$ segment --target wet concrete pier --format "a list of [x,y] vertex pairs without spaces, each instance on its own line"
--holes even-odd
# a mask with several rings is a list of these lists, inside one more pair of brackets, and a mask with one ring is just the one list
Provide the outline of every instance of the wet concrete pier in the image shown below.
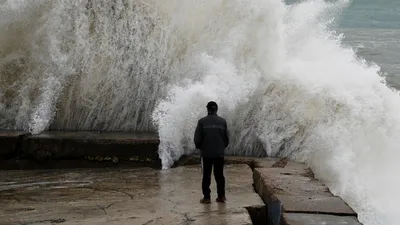
[[[333,195],[326,186],[315,178],[313,172],[303,164],[290,161],[286,158],[258,158],[236,157],[226,157],[226,162],[234,164],[246,164],[253,169],[253,183],[255,190],[262,199],[266,206],[266,216],[267,224],[300,225],[335,225],[339,224],[354,225],[361,225],[357,218],[357,213],[350,207],[339,197]],[[199,156],[185,156],[180,160],[179,165],[185,165],[196,164],[200,162]]]
[[[226,165],[227,195],[228,200],[226,204],[219,204],[214,201],[209,205],[203,205],[199,203],[201,196],[201,166],[186,166],[162,171],[149,168],[123,169],[92,169],[64,170],[4,171],[0,173],[0,224],[4,225],[71,224],[121,225],[186,224],[244,225],[252,222],[246,207],[263,205],[262,200],[252,187],[252,170],[246,165]],[[212,186],[212,196],[216,197],[214,181]]]
[[[160,164],[157,153],[159,141],[154,134],[78,132],[48,132],[38,135],[30,135],[23,132],[0,132],[0,169],[7,169],[0,172],[0,225],[83,224],[147,224],[274,224],[297,225],[334,225],[338,224],[359,225],[356,214],[341,198],[332,195],[326,186],[314,178],[312,171],[302,164],[283,159],[230,157],[226,157],[227,203],[206,205],[198,204],[201,197],[201,179],[200,158],[196,156],[185,156],[177,163],[177,167],[169,170],[159,170]],[[213,192],[215,197],[215,184],[213,180]]]

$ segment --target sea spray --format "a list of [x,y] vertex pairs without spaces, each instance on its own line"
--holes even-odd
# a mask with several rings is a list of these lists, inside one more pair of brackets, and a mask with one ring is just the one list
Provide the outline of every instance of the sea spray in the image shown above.
[[[175,42],[179,37],[167,22],[167,15],[159,14],[156,10],[139,1],[89,1],[85,0],[61,1],[42,0],[33,2],[21,0],[17,2],[11,1],[0,1],[0,27],[2,31],[0,37],[0,95],[2,104],[0,108],[0,129],[17,130],[30,130],[35,133],[48,129],[57,130],[148,131],[155,131],[150,118],[156,101],[162,96],[163,86],[175,80],[169,77],[170,70],[180,59],[181,48]],[[49,85],[50,79],[52,84],[58,83],[56,89]],[[46,93],[51,93],[49,97]]]
[[[274,30],[269,30],[259,25],[256,34],[265,37],[264,42],[253,41],[245,42],[255,36],[247,35],[243,42],[251,54],[229,50],[226,40],[206,51],[214,57],[216,64],[220,61],[220,66],[213,66],[214,71],[222,70],[231,62],[231,75],[227,77],[221,72],[217,72],[219,80],[209,80],[206,72],[200,79],[194,70],[188,74],[196,74],[196,83],[187,82],[168,89],[171,97],[161,102],[155,112],[165,112],[163,116],[157,113],[153,115],[159,122],[160,134],[163,138],[160,147],[160,153],[166,169],[184,153],[190,153],[194,149],[192,138],[195,122],[205,114],[204,103],[210,100],[216,100],[221,106],[220,114],[228,119],[231,132],[232,144],[226,153],[245,155],[258,155],[261,147],[269,156],[289,156],[295,160],[305,162],[312,167],[316,175],[328,185],[334,194],[341,196],[358,212],[359,218],[364,224],[396,224],[398,212],[395,205],[397,201],[392,199],[400,182],[392,176],[398,160],[396,150],[400,143],[396,135],[400,132],[399,101],[398,94],[387,87],[383,79],[378,75],[380,68],[357,57],[352,49],[344,48],[341,43],[343,36],[328,28],[335,22],[333,18],[349,2],[327,3],[320,1],[309,1],[283,8],[284,13],[264,14],[272,17],[265,20],[273,24]],[[212,88],[213,83],[226,82],[233,78],[249,88],[244,92],[234,93],[237,87],[229,89],[229,95],[220,94]],[[230,37],[234,40],[256,23],[252,19],[257,17],[248,16],[240,21],[247,26],[240,27],[239,22],[232,27]],[[226,61],[219,60],[223,48],[234,55],[222,56]],[[248,76],[253,77],[247,82],[239,78]],[[227,106],[234,100],[234,111]],[[242,49],[238,46],[230,46],[234,49]],[[186,111],[181,105],[189,105]],[[198,64],[202,65],[200,60],[193,60]],[[267,3],[258,2],[260,6]],[[389,160],[388,155],[395,158]],[[273,16],[283,16],[278,19]],[[241,8],[244,12],[248,8]]]
[[353,50],[342,45],[342,36],[331,29],[348,1],[303,1],[297,4],[288,5],[278,0],[223,1],[155,0],[143,1],[125,0],[104,1],[98,0],[49,1],[8,0],[0,2],[0,128],[12,130],[24,129],[36,133],[49,129],[56,130],[150,131],[158,132],[161,140],[159,152],[165,169],[170,167],[181,155],[195,151],[192,138],[197,120],[206,114],[205,104],[212,99],[220,104],[220,114],[227,119],[232,142],[226,154],[258,156],[288,156],[311,166],[317,177],[325,182],[334,194],[339,195],[355,209],[364,224],[396,224],[399,219],[397,192],[400,182],[393,172],[398,170],[400,121],[400,101],[398,93],[388,88],[378,73],[380,68],[357,57]]

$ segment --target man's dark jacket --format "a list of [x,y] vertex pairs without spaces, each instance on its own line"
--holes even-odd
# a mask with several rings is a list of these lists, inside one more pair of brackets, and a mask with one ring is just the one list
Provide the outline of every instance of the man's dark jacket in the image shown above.
[[224,157],[224,152],[225,148],[229,145],[229,141],[227,125],[226,120],[219,116],[215,113],[209,113],[209,115],[200,119],[197,124],[197,125],[194,137],[194,141],[196,148],[201,150],[201,157],[206,158],[213,158]]

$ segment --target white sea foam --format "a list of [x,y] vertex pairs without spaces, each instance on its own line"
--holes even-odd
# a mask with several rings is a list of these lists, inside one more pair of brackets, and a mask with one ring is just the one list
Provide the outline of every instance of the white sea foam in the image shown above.
[[0,129],[24,129],[36,133],[50,128],[62,130],[159,131],[161,142],[159,152],[165,169],[183,154],[193,152],[193,133],[197,120],[205,114],[205,105],[210,100],[218,101],[221,115],[227,119],[232,141],[227,153],[239,155],[256,155],[287,156],[310,165],[318,178],[324,181],[334,193],[342,197],[358,212],[360,220],[367,225],[378,224],[391,225],[400,220],[400,215],[397,205],[397,191],[400,187],[400,178],[394,174],[399,168],[400,99],[397,93],[389,89],[378,75],[379,67],[362,61],[351,49],[342,46],[342,37],[329,28],[348,1],[325,2],[321,0],[306,1],[288,6],[278,0],[227,1],[223,0],[196,1],[192,0],[102,1],[86,0],[56,1],[2,0],[0,7]]

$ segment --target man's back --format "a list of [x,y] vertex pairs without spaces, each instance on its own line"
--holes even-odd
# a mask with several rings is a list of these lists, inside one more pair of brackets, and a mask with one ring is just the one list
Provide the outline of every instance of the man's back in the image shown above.
[[225,179],[223,171],[224,169],[224,150],[229,144],[227,124],[225,120],[217,115],[218,107],[217,103],[210,101],[207,105],[208,116],[202,118],[198,121],[194,137],[196,148],[201,150],[203,176],[202,183],[202,189],[204,197],[200,202],[206,204],[210,204],[211,191],[210,189],[212,168],[214,165],[214,173],[217,185],[217,191],[218,195],[217,202],[226,202],[225,193]]
[[206,158],[215,158],[224,156],[224,150],[229,144],[229,140],[226,120],[215,113],[210,113],[209,115],[202,118],[198,122],[197,127],[195,133],[194,141],[197,149],[201,149],[201,157]]

